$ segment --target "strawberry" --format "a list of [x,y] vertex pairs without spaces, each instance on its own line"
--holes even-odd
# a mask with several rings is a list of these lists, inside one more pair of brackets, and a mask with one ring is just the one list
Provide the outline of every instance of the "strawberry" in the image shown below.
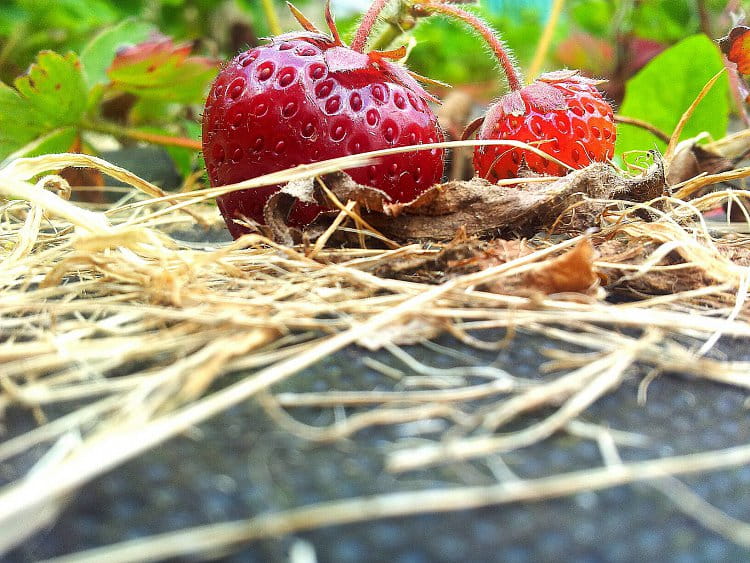
[[[478,136],[478,140],[505,140],[522,142],[534,146],[572,168],[582,168],[595,161],[605,161],[613,156],[616,133],[612,108],[595,87],[596,81],[582,77],[575,71],[559,71],[543,75],[530,85],[523,87],[522,78],[507,48],[492,29],[479,18],[457,7],[434,0],[413,0],[417,11],[425,14],[438,13],[462,20],[480,33],[495,54],[507,79],[510,92],[490,108],[485,117],[470,125],[464,134],[465,139],[482,123]],[[480,176],[494,181],[517,177],[524,171],[547,175],[562,175],[568,172],[566,168],[531,151],[509,146],[485,145],[476,147],[474,153],[474,167]]]
[[[582,168],[596,161],[605,161],[613,157],[616,134],[612,109],[595,86],[595,81],[583,77],[572,71],[560,71],[542,75],[538,80],[526,87],[511,91],[489,109],[477,137],[481,140],[515,140],[531,145],[573,168]],[[566,168],[531,151],[507,146],[477,146],[474,153],[474,166],[480,176],[494,182],[503,179],[519,177],[524,169],[541,174],[561,176],[568,172]]]
[[[332,36],[322,34],[293,7],[293,12],[306,31],[273,37],[268,44],[245,52],[233,59],[218,75],[209,94],[203,118],[203,149],[211,186],[223,186],[295,166],[353,154],[394,147],[442,142],[443,136],[427,100],[434,100],[406,69],[388,59],[403,58],[405,50],[363,53],[366,35],[375,19],[371,16],[366,32],[358,32],[355,49],[344,45],[340,38],[327,3],[326,16]],[[387,156],[368,166],[345,170],[357,182],[380,190],[393,202],[410,202],[442,178],[443,150],[432,149]],[[218,198],[218,205],[234,238],[248,231],[241,223],[249,220],[263,224],[265,204],[279,186],[233,192]],[[288,224],[303,228],[327,208],[298,201],[291,207]]]

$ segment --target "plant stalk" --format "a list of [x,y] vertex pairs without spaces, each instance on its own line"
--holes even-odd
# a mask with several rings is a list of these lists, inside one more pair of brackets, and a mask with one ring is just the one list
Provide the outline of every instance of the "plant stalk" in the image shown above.
[[402,7],[395,17],[385,20],[387,24],[382,30],[372,43],[372,51],[383,51],[388,50],[395,41],[407,31],[412,29],[415,25],[415,18]]
[[554,0],[549,18],[545,27],[541,38],[538,44],[527,74],[529,81],[533,81],[537,77],[546,58],[552,39],[556,27],[564,6],[564,0]]
[[117,138],[141,141],[162,146],[185,148],[197,151],[202,151],[202,145],[200,141],[183,137],[165,135],[143,131],[135,129],[122,127],[110,123],[86,121],[82,124],[82,128],[86,130],[111,135]]
[[355,34],[354,40],[352,41],[351,48],[355,51],[363,53],[367,42],[379,15],[389,2],[389,0],[375,0],[364,16]]
[[270,32],[274,35],[280,35],[283,31],[281,27],[277,13],[273,4],[273,0],[261,0],[262,5]]

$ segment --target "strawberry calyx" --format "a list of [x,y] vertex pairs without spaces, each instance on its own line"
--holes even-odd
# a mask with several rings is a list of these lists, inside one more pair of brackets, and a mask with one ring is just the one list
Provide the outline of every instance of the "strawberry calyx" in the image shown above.
[[533,83],[518,90],[512,91],[501,98],[497,105],[507,115],[522,116],[527,110],[527,104],[533,108],[543,111],[566,110],[570,106],[561,90],[554,86],[560,84],[568,85],[575,83],[594,86],[601,83],[602,81],[585,77],[576,70],[563,69],[540,75]]
[[526,105],[523,99],[521,90],[514,90],[502,97],[497,104],[493,105],[491,109],[488,112],[486,118],[491,120],[493,116],[491,114],[496,108],[504,113],[512,115],[522,115],[526,109]]
[[325,18],[335,45],[340,46],[345,46],[340,36],[331,7],[331,0],[326,0],[325,11]]
[[371,67],[376,68],[372,63],[371,58],[366,54],[359,53],[343,46],[332,46],[325,50],[324,57],[330,71],[335,72],[354,72],[360,70],[366,70]]
[[315,32],[289,32],[272,37],[263,38],[265,40],[274,43],[282,43],[282,42],[298,40],[304,41],[320,48],[323,48],[331,44],[332,38],[327,35],[317,31]]
[[419,97],[436,103],[440,103],[438,99],[424,89],[418,82],[432,83],[432,81],[409,71],[397,62],[406,56],[408,50],[403,46],[395,50],[362,52],[354,49],[343,42],[337,28],[333,14],[330,7],[330,0],[326,0],[325,13],[326,22],[330,31],[330,36],[319,30],[295,7],[291,3],[287,3],[293,15],[305,31],[286,33],[270,39],[272,43],[294,40],[300,40],[308,42],[324,50],[324,58],[331,72],[341,72],[348,73],[380,71],[390,80],[413,91]]
[[559,69],[561,70],[551,71],[540,75],[537,80],[552,84],[558,82],[574,81],[589,85],[596,86],[605,83],[605,80],[587,77],[581,74],[579,70],[573,69]]
[[549,83],[538,80],[519,91],[520,96],[524,101],[532,106],[544,111],[551,110],[560,110],[567,109],[568,105],[562,92]]
[[298,22],[306,31],[320,34],[321,33],[317,28],[310,20],[306,18],[303,13],[290,2],[287,1],[287,6],[290,10],[293,16]]
[[569,103],[561,89],[555,87],[556,84],[566,86],[577,83],[582,85],[595,86],[605,81],[582,76],[578,70],[563,69],[545,73],[539,76],[536,81],[520,89],[511,91],[503,96],[494,104],[490,107],[485,116],[481,117],[469,124],[463,132],[462,139],[468,139],[480,128],[483,122],[495,123],[501,115],[522,116],[530,109],[535,109],[541,111],[569,110]]

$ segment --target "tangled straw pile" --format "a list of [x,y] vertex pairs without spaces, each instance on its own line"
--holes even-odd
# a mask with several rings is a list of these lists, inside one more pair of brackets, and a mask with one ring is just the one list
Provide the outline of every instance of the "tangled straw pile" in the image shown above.
[[[22,478],[0,488],[0,551],[10,548],[54,519],[67,495],[103,473],[242,401],[257,399],[279,425],[310,440],[332,441],[371,426],[442,417],[458,427],[455,439],[394,451],[386,461],[389,471],[404,471],[522,448],[562,431],[596,436],[608,461],[604,467],[542,479],[501,482],[494,486],[405,493],[340,501],[250,520],[147,539],[89,554],[92,560],[145,560],[222,548],[259,538],[317,526],[426,511],[455,510],[491,504],[546,498],[679,473],[703,471],[750,462],[750,447],[630,464],[619,462],[615,445],[636,442],[639,437],[584,425],[576,419],[596,400],[621,384],[630,366],[641,364],[750,389],[750,365],[710,359],[707,354],[721,336],[750,338],[750,309],[745,301],[750,277],[750,239],[721,225],[708,226],[701,213],[729,200],[738,205],[750,192],[725,190],[694,197],[702,187],[750,175],[750,168],[687,179],[674,192],[646,202],[598,201],[602,211],[598,232],[497,243],[458,239],[446,244],[382,244],[383,236],[366,229],[354,203],[341,203],[341,214],[316,242],[289,247],[257,234],[226,244],[189,244],[169,235],[177,228],[199,230],[220,220],[207,199],[229,190],[312,178],[366,162],[370,154],[285,171],[231,187],[168,195],[149,183],[99,159],[77,155],[52,155],[13,161],[0,171],[1,214],[0,233],[0,414],[12,406],[32,410],[40,425],[0,443],[0,462],[43,447],[44,453]],[[482,372],[485,383],[470,384],[458,377],[453,387],[415,390],[272,394],[272,386],[346,346],[387,347],[411,361],[395,344],[417,341],[448,331],[470,345],[484,348],[504,345],[478,339],[475,330],[495,327],[537,333],[589,349],[591,355],[557,355],[553,363],[558,375],[541,381],[524,380],[492,367]],[[41,175],[65,166],[92,166],[134,187],[121,193],[119,202],[100,211],[67,202],[60,177]],[[357,407],[356,414],[327,428],[310,427],[293,418],[296,406],[328,408],[338,405]],[[720,513],[702,510],[696,518],[735,541],[750,546],[749,527]],[[496,431],[528,412],[553,406],[553,414],[520,430],[497,435]],[[594,273],[587,286],[560,293],[549,279],[576,275],[580,267]],[[336,231],[354,232],[364,244],[332,249],[324,245]],[[429,267],[457,248],[468,251],[430,279]],[[639,300],[609,302],[598,280]],[[228,386],[217,380],[232,372],[243,376]],[[672,494],[681,484],[662,479],[660,486]],[[684,337],[703,341],[700,349],[689,348]],[[564,264],[576,256],[573,275]]]

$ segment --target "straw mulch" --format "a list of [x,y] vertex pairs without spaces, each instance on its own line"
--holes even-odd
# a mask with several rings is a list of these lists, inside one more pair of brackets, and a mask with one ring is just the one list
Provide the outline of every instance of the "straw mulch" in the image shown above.
[[[413,207],[380,206],[390,215],[372,212],[374,194],[334,171],[361,164],[378,155],[365,155],[288,170],[231,187],[170,194],[100,159],[78,155],[52,155],[12,161],[0,170],[0,285],[0,414],[12,407],[31,410],[39,426],[0,443],[0,461],[12,461],[30,451],[45,451],[23,477],[0,489],[0,553],[55,519],[67,496],[101,474],[242,401],[257,400],[284,429],[315,441],[335,441],[371,426],[442,417],[455,425],[453,439],[394,450],[385,462],[388,471],[400,472],[522,448],[561,432],[576,432],[577,419],[600,397],[618,387],[635,364],[744,388],[750,387],[750,364],[713,359],[709,353],[721,337],[750,337],[750,309],[746,302],[750,277],[750,246],[745,224],[707,223],[703,213],[726,203],[742,208],[750,193],[721,183],[750,177],[750,169],[727,165],[743,157],[748,137],[745,133],[696,149],[693,142],[671,147],[664,156],[644,156],[643,168],[623,170],[600,164],[560,179],[534,179],[523,189],[489,186],[477,181],[447,184]],[[352,499],[117,545],[87,555],[92,560],[145,560],[211,550],[312,527],[426,511],[442,511],[553,497],[654,478],[673,493],[681,483],[664,477],[750,463],[750,446],[636,463],[621,463],[616,446],[634,438],[601,428],[596,431],[606,464],[598,468],[540,479]],[[487,327],[536,333],[589,350],[586,355],[556,354],[549,366],[555,377],[528,381],[496,369],[483,382],[415,391],[374,391],[273,394],[273,386],[350,344],[372,349],[421,341],[447,331],[472,346],[488,349],[506,344],[478,339],[476,331]],[[284,207],[284,194],[269,211],[269,228],[227,244],[183,243],[172,233],[215,226],[220,220],[211,198],[230,189],[284,183],[297,196],[324,198],[341,211],[312,234],[293,232],[277,220]],[[66,166],[91,166],[133,187],[119,191],[116,205],[71,204],[67,182],[51,173]],[[352,416],[326,428],[304,425],[293,417],[298,406],[326,409],[339,405],[358,407]],[[721,513],[705,512],[695,518],[737,542],[750,546],[749,527]],[[501,430],[527,413],[552,408],[551,415],[513,431]],[[227,374],[241,374],[230,385],[221,384]]]

